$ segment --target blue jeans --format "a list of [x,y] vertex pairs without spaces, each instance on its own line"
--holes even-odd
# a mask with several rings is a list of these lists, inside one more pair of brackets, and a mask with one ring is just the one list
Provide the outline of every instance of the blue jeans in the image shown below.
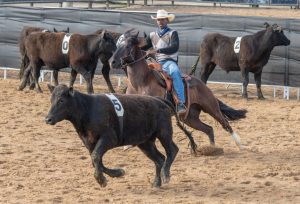
[[171,60],[165,60],[159,62],[162,66],[163,71],[170,75],[173,80],[173,87],[179,99],[180,103],[185,103],[184,89],[184,85],[182,81],[181,74],[180,70],[176,62],[175,62]]

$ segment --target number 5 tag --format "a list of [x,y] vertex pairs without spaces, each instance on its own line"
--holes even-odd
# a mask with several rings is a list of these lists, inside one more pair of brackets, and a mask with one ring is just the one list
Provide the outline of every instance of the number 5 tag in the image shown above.
[[117,112],[118,117],[122,117],[124,114],[124,110],[121,103],[114,95],[110,93],[111,94],[105,94],[111,101],[115,109],[116,114]]

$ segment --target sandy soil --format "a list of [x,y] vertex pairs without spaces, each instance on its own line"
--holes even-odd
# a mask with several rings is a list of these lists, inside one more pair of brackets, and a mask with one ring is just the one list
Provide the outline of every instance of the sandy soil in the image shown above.
[[[154,189],[150,186],[154,176],[154,165],[136,147],[125,152],[120,147],[107,153],[104,158],[105,164],[109,167],[121,167],[127,172],[123,178],[111,178],[107,176],[108,184],[106,188],[101,188],[93,177],[94,170],[88,153],[69,122],[64,121],[54,126],[45,125],[44,119],[50,106],[50,94],[46,88],[46,83],[41,83],[44,93],[40,94],[27,90],[20,92],[16,90],[19,83],[17,79],[0,80],[0,203],[185,203],[300,203],[300,138],[299,134],[300,110],[299,101],[296,100],[296,90],[292,90],[291,101],[282,100],[282,90],[276,90],[277,98],[273,99],[273,89],[264,87],[263,92],[268,99],[264,101],[258,101],[255,96],[255,90],[253,86],[249,87],[250,97],[248,101],[241,99],[239,86],[209,85],[217,97],[234,108],[245,108],[249,111],[246,119],[232,123],[232,127],[239,135],[246,148],[240,152],[229,135],[209,116],[203,114],[200,118],[214,128],[217,146],[223,148],[224,154],[216,156],[204,156],[194,157],[190,155],[187,141],[182,133],[174,126],[174,140],[181,149],[171,169],[171,181],[160,189]],[[141,6],[132,6],[130,10],[142,10],[155,11],[159,8],[163,8],[169,11],[181,13],[223,14],[228,15],[264,16],[288,18],[300,18],[300,10],[282,9],[260,9],[199,7]],[[194,130],[193,134],[196,142],[201,146],[209,145],[207,136]],[[97,76],[95,80],[95,91],[99,93],[106,92],[106,88],[98,82],[104,79]],[[78,85],[74,88],[85,91],[85,85]],[[114,85],[116,88],[117,78],[114,78]]]
[[[104,162],[109,167],[121,167],[127,172],[123,178],[111,178],[107,176],[108,184],[106,188],[101,188],[93,177],[94,170],[88,152],[74,130],[73,126],[67,121],[60,122],[55,126],[46,125],[44,120],[50,105],[50,94],[47,90],[46,83],[41,83],[44,93],[38,94],[33,91],[26,90],[22,92],[16,90],[19,83],[17,79],[0,80],[0,187],[0,203],[300,203],[300,141],[299,132],[300,110],[299,101],[294,99],[289,101],[279,98],[272,98],[273,89],[263,87],[267,100],[263,101],[256,100],[254,88],[250,87],[250,98],[247,102],[240,97],[240,88],[236,86],[230,86],[227,90],[224,85],[209,85],[217,97],[234,108],[245,108],[249,111],[246,119],[232,123],[232,127],[239,135],[246,148],[241,151],[237,148],[230,135],[223,130],[211,117],[203,114],[202,119],[214,128],[217,146],[223,148],[224,154],[216,156],[203,156],[195,157],[190,154],[188,147],[188,142],[174,123],[174,140],[181,149],[171,169],[171,181],[158,189],[153,189],[150,184],[154,177],[154,165],[136,148],[125,151],[121,148],[113,149],[105,155]],[[196,142],[201,146],[209,145],[207,136],[194,130],[193,134]],[[96,84],[95,89],[97,93],[106,92],[106,87]],[[77,84],[75,88],[85,91],[85,85]],[[96,77],[95,81],[104,80]],[[113,80],[116,87],[117,78]]]

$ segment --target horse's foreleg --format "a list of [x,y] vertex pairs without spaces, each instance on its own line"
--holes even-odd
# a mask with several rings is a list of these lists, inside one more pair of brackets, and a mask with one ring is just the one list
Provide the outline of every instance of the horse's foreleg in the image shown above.
[[247,88],[249,81],[249,71],[244,68],[241,68],[241,72],[243,80],[242,96],[243,98],[247,99],[248,97]]
[[260,100],[264,99],[264,97],[261,90],[261,80],[262,70],[261,72],[255,73],[254,75],[255,83],[256,81],[257,93],[258,99],[262,99]]
[[70,78],[69,87],[73,87],[75,81],[78,73],[76,70],[72,69],[70,74]]
[[159,152],[154,143],[155,142],[149,141],[146,142],[139,145],[138,146],[146,156],[154,162],[156,167],[156,173],[154,181],[152,185],[153,187],[157,187],[157,188],[161,186],[161,178],[160,174],[163,166],[164,165],[165,157]]
[[109,76],[110,68],[109,64],[107,63],[103,63],[102,74],[106,82],[110,92],[115,93],[115,91],[113,87]]

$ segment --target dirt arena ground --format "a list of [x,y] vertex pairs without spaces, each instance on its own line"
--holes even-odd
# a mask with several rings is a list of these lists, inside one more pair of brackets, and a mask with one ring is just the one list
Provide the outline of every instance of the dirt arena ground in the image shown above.
[[[300,109],[299,102],[296,98],[296,90],[292,90],[290,101],[282,99],[282,90],[276,90],[277,97],[273,98],[273,89],[263,86],[263,92],[267,99],[263,101],[256,100],[254,86],[249,87],[250,100],[245,101],[240,96],[240,87],[209,84],[215,95],[225,103],[237,109],[245,107],[248,111],[247,118],[230,124],[240,137],[245,150],[239,150],[229,134],[209,116],[202,114],[200,118],[214,128],[217,147],[223,148],[224,153],[216,156],[201,156],[195,157],[190,155],[187,140],[174,123],[174,140],[181,149],[171,169],[171,181],[158,189],[150,188],[154,175],[154,164],[136,148],[125,151],[121,148],[114,149],[105,155],[104,162],[108,167],[121,167],[127,172],[123,178],[111,178],[107,176],[108,184],[106,188],[101,188],[93,177],[94,171],[88,152],[77,135],[72,125],[66,121],[61,122],[54,126],[46,125],[44,121],[50,106],[50,94],[47,90],[46,83],[41,83],[44,93],[38,94],[33,91],[26,90],[22,92],[16,91],[20,81],[14,79],[0,80],[0,203],[179,203],[226,203],[230,204],[239,203],[300,203]],[[284,8],[272,9],[254,8],[250,9],[240,8],[189,7],[153,6],[144,7],[140,6],[132,6],[129,10],[141,10],[156,11],[159,7],[177,13],[193,13],[252,16],[264,16],[284,18],[300,18],[300,11]],[[208,137],[201,132],[193,131],[194,138],[200,147],[208,145]],[[107,91],[106,87],[96,82],[95,93],[102,93]],[[75,88],[85,92],[85,85],[76,84]],[[101,77],[96,76],[95,82],[104,81]],[[113,81],[116,88],[117,84],[116,76]]]
[[[204,114],[200,117],[214,128],[217,146],[224,149],[224,153],[216,156],[201,156],[195,157],[190,154],[187,140],[174,123],[174,140],[181,149],[171,169],[171,181],[158,189],[152,189],[151,183],[154,177],[154,164],[136,148],[124,152],[121,147],[110,151],[104,156],[104,163],[109,167],[121,167],[127,172],[123,178],[111,178],[107,176],[108,184],[106,188],[101,188],[93,177],[94,170],[88,152],[77,135],[71,123],[64,121],[54,126],[46,125],[44,119],[49,109],[50,103],[50,94],[47,90],[45,82],[41,84],[44,93],[38,94],[31,90],[17,91],[19,81],[15,79],[0,80],[0,187],[0,203],[174,203],[300,203],[300,140],[299,133],[300,109],[299,102],[294,98],[288,101],[283,99],[279,89],[277,98],[272,98],[273,90],[264,86],[263,91],[267,99],[263,101],[256,100],[254,86],[249,87],[250,100],[245,101],[240,96],[240,87],[231,85],[228,89],[223,85],[208,84],[216,96],[227,104],[237,109],[244,108],[248,110],[247,118],[230,124],[240,137],[245,150],[239,150],[229,134],[224,131],[210,116]],[[194,138],[200,147],[208,145],[208,137],[201,132],[193,131]],[[94,90],[98,93],[107,91],[106,86],[96,85]],[[85,92],[85,85],[76,84],[75,88]],[[102,77],[96,77],[95,82],[103,81]],[[113,82],[116,88],[118,79],[114,77]]]

